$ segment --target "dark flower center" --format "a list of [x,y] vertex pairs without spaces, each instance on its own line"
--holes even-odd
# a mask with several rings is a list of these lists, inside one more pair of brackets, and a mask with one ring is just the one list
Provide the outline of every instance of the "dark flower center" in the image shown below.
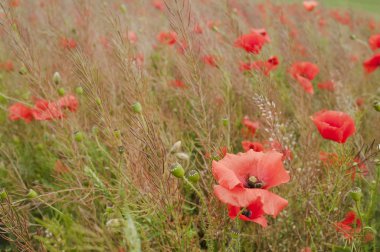
[[240,213],[243,215],[247,217],[248,218],[250,218],[251,214],[252,216],[252,211],[248,210],[249,209],[245,209]]
[[265,182],[261,181],[254,176],[250,176],[247,180],[247,188],[260,188],[264,187],[264,183]]

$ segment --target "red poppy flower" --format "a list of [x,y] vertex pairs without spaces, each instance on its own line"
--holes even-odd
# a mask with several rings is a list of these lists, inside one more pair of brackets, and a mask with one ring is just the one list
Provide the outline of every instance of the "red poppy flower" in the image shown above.
[[10,7],[13,7],[14,8],[19,6],[20,4],[20,0],[10,0],[9,3]]
[[175,44],[177,40],[177,33],[173,32],[162,32],[157,35],[157,39],[160,43],[164,44],[171,45]]
[[67,49],[72,49],[76,48],[77,44],[75,40],[71,38],[61,38],[61,41],[60,41],[62,48]]
[[355,102],[358,107],[362,107],[364,104],[364,98],[360,97],[358,98],[357,98]]
[[323,110],[314,114],[311,118],[313,121],[322,137],[339,143],[345,143],[348,138],[354,134],[356,130],[354,121],[349,115],[339,111],[333,111]]
[[242,143],[241,143],[244,150],[245,151],[247,151],[251,149],[256,152],[263,152],[264,150],[264,148],[262,144],[258,142],[242,141]]
[[318,85],[317,85],[319,89],[322,89],[327,90],[332,92],[335,91],[335,83],[332,81],[326,81],[328,82],[318,83]]
[[129,31],[127,36],[129,41],[131,44],[135,44],[138,40],[138,38],[135,32],[131,31]]
[[63,109],[67,109],[72,112],[75,112],[77,110],[79,103],[78,105],[78,101],[75,96],[71,95],[67,95],[59,99],[57,103],[59,107]]
[[374,35],[369,38],[369,44],[372,50],[374,51],[379,48],[380,48],[380,34],[376,35]]
[[251,29],[252,34],[253,33],[256,33],[260,35],[265,38],[266,42],[268,42],[268,44],[271,40],[265,28],[261,28],[257,29]]
[[242,220],[245,221],[249,221],[254,222],[259,224],[263,227],[267,227],[267,221],[264,215],[263,204],[260,197],[259,197],[248,206],[245,208],[238,207],[236,206],[228,205],[229,215],[230,219],[234,219],[237,217]]
[[193,32],[194,30],[194,33],[198,34],[202,34],[203,32],[203,31],[202,27],[198,24],[197,23],[194,27]]
[[243,49],[247,52],[249,53],[256,54],[260,53],[260,52],[262,48],[267,42],[267,41],[265,37],[255,32],[251,32],[250,34],[246,34],[239,37],[235,42],[235,46]]
[[12,105],[8,108],[9,114],[8,116],[11,121],[14,121],[22,119],[23,120],[27,123],[31,122],[33,119],[32,111],[30,107],[28,107],[21,103],[16,103]]
[[377,69],[380,65],[380,54],[379,54],[374,55],[374,56],[363,63],[364,68],[367,73],[371,73]]
[[253,137],[255,135],[256,131],[259,127],[259,122],[254,122],[250,120],[248,116],[245,116],[243,119],[243,124],[248,130],[249,134]]
[[206,55],[202,57],[203,62],[208,65],[215,67],[217,66],[216,57],[212,55]]
[[354,162],[351,167],[351,169],[347,170],[347,174],[351,174],[351,178],[353,182],[354,181],[356,177],[356,175],[359,171],[359,174],[364,175],[364,176],[368,174],[368,169],[364,162],[358,157],[355,157]]
[[65,116],[62,111],[60,107],[57,103],[44,100],[40,99],[35,102],[35,106],[32,110],[33,117],[35,120],[42,121],[48,120],[61,119]]
[[239,207],[247,207],[259,198],[261,199],[264,213],[275,216],[285,207],[287,206],[288,202],[279,196],[266,190],[276,186],[288,182],[290,178],[282,163],[282,154],[274,151],[263,153],[250,150],[245,153],[240,153],[236,155],[232,154],[227,154],[221,161],[213,161],[212,166],[212,172],[219,185],[214,185],[214,194],[224,203]]
[[322,162],[323,163],[327,165],[332,165],[337,163],[338,161],[338,155],[335,153],[329,153],[322,151],[320,151],[319,156],[319,158]]
[[303,4],[304,8],[308,11],[309,11],[309,12],[314,10],[318,5],[318,2],[313,0],[308,0],[310,1],[304,1]]
[[185,89],[187,88],[186,84],[179,80],[174,80],[172,81],[171,81],[170,85],[174,87],[174,88]]
[[5,61],[4,63],[0,63],[0,69],[3,69],[8,72],[12,72],[14,70],[14,66],[12,61],[10,60]]
[[304,88],[307,93],[313,94],[314,92],[313,86],[311,81],[314,79],[319,72],[319,68],[314,64],[309,62],[297,62],[292,65],[289,71],[289,72],[294,79],[298,81],[300,85]]
[[165,7],[165,5],[163,1],[161,0],[153,0],[152,3],[153,7],[158,10],[161,11],[163,11]]
[[355,234],[360,232],[361,228],[361,220],[359,219],[354,211],[349,211],[346,215],[344,220],[340,221],[342,222],[335,223],[336,230],[344,235],[345,238],[351,240]]

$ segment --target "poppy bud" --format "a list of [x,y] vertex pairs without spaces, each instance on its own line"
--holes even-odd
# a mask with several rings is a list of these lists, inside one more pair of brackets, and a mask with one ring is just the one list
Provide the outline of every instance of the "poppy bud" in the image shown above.
[[178,142],[174,143],[169,152],[171,153],[175,153],[179,151],[181,147],[181,141],[176,141]]
[[37,191],[36,193],[33,189],[29,189],[28,194],[25,196],[30,199],[34,199],[34,198],[38,197]]
[[0,195],[0,199],[5,200],[7,197],[8,196],[5,190],[1,191]]
[[116,129],[115,128],[114,133],[115,138],[120,139],[121,138],[121,134],[120,130]]
[[188,176],[188,180],[193,183],[197,183],[199,181],[200,177],[200,176],[199,172],[195,170],[191,170],[190,172],[189,170]]
[[59,96],[64,96],[65,94],[65,89],[63,88],[59,88],[57,91]]
[[371,227],[367,226],[363,228],[364,232],[364,242],[367,243],[373,241],[377,233],[375,229]]
[[222,121],[223,126],[227,127],[229,123],[229,120],[227,118],[223,118]]
[[127,12],[127,8],[125,4],[121,4],[120,7],[121,12],[125,14]]
[[96,98],[95,100],[96,104],[101,105],[102,103],[100,98]]
[[183,152],[178,152],[177,154],[176,152],[176,157],[182,160],[189,160],[189,155]]
[[84,138],[84,136],[82,132],[78,131],[79,132],[74,133],[74,138],[76,142],[82,142]]
[[171,174],[176,177],[179,178],[183,178],[185,173],[184,169],[183,168],[179,163],[176,163],[172,165],[171,170]]
[[357,38],[357,36],[353,34],[351,35],[350,36],[351,41],[352,40],[356,40]]
[[83,88],[80,86],[79,86],[75,88],[75,93],[79,95],[82,95],[83,93]]
[[28,71],[26,67],[24,66],[22,66],[19,70],[19,74],[22,75],[28,74],[27,73]]
[[56,85],[60,84],[62,79],[61,78],[60,74],[57,72],[56,71],[53,75],[53,81]]
[[373,108],[377,111],[380,112],[380,101],[375,101],[373,104]]
[[353,200],[357,202],[359,202],[362,197],[362,192],[360,188],[358,187],[353,188],[350,192],[350,194]]
[[133,111],[136,113],[141,113],[142,111],[142,105],[138,102],[137,102],[133,104],[132,107]]

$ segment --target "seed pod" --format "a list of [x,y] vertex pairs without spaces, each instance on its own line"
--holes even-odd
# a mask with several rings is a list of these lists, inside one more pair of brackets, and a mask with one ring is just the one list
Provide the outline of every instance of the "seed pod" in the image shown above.
[[358,187],[353,188],[350,192],[350,195],[354,201],[359,202],[361,200],[362,196],[362,192],[360,188]]
[[190,170],[192,171],[189,171],[188,176],[188,180],[193,183],[197,183],[200,179],[200,175],[198,171],[194,170]]
[[22,66],[19,70],[19,74],[22,75],[24,75],[28,73],[28,71],[26,67],[24,66]]
[[76,142],[82,142],[84,138],[84,134],[82,132],[78,131],[79,132],[74,133],[74,138]]
[[30,199],[34,199],[34,198],[38,197],[37,191],[36,193],[33,189],[29,189],[28,194],[25,196]]
[[378,112],[380,112],[380,101],[375,101],[373,104],[373,108]]
[[176,156],[178,159],[185,160],[189,160],[189,158],[190,158],[188,154],[183,152],[178,152],[177,154],[176,152]]
[[136,113],[141,113],[142,111],[142,106],[139,102],[135,102],[132,106],[132,110]]
[[65,93],[65,89],[61,87],[61,89],[60,87],[57,91],[59,96],[64,96],[66,92]]
[[55,72],[53,75],[53,81],[56,85],[60,84],[62,80],[60,75],[59,72]]
[[82,87],[80,86],[79,86],[75,88],[75,93],[79,95],[82,95],[83,93],[84,92]]
[[4,190],[3,189],[0,193],[0,199],[5,200],[7,197],[8,196],[6,191]]
[[172,165],[171,170],[172,171],[170,171],[172,175],[178,178],[183,178],[185,173],[184,169],[183,168],[179,163],[176,163]]

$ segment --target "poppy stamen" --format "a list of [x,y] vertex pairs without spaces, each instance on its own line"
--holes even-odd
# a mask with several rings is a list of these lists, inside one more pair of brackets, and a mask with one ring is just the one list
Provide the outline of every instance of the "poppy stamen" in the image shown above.
[[264,182],[261,181],[254,176],[250,176],[247,181],[248,188],[262,188],[264,186]]
[[248,210],[249,209],[245,209],[240,213],[243,215],[247,217],[248,218],[250,218],[251,214],[252,216],[252,211]]

